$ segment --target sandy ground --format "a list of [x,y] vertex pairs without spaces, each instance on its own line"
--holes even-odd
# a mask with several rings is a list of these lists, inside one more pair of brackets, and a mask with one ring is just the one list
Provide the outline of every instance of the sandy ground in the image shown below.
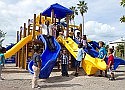
[[[77,77],[73,76],[74,71],[69,71],[70,77],[63,77],[61,76],[61,72],[53,71],[48,79],[44,80],[42,79],[38,80],[38,82],[41,88],[39,89],[41,90],[125,90],[125,66],[119,66],[119,67],[115,73],[116,79],[115,81],[109,81],[108,78],[102,77],[98,77],[97,74],[94,76],[86,76],[83,71],[82,69],[79,77]],[[13,64],[8,64],[3,70],[3,74],[2,74],[5,79],[6,80],[0,81],[0,90],[32,90],[31,85],[31,83],[32,75],[25,70],[19,69]],[[37,90],[39,90],[38,89],[34,89]]]

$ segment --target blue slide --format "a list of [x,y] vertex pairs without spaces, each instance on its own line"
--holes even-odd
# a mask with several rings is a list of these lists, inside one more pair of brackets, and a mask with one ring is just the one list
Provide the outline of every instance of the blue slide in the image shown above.
[[[95,58],[96,57],[98,57],[98,51],[97,53],[96,48],[95,50],[93,46],[95,46],[94,43],[92,47],[90,43],[88,43],[88,48],[83,50],[85,51],[85,52],[91,56]],[[77,44],[79,44],[79,41],[76,39],[74,39]]]
[[[5,62],[6,64],[11,63],[15,63],[15,56],[11,56],[10,58],[5,59]],[[6,47],[6,51],[10,50],[15,44],[10,44],[10,45]]]
[[[114,70],[116,70],[119,65],[125,65],[125,60],[122,59],[117,57],[114,57]],[[93,41],[89,43],[93,45],[91,46],[99,49],[99,46],[97,42]],[[96,51],[95,52],[92,48],[92,51],[91,49],[89,53],[91,53],[90,56],[91,54],[94,55],[96,57],[97,57],[99,53]],[[108,57],[106,57],[106,64],[108,60]],[[96,49],[95,48],[95,50],[96,50]],[[93,51],[94,51],[94,52],[93,53]]]
[[7,51],[12,48],[15,44],[12,44],[6,47],[6,51]]
[[[99,54],[96,50],[97,47],[99,50],[99,45],[96,41],[92,41],[88,43],[88,47],[89,45],[90,49],[84,49],[86,53],[92,56],[93,57],[98,57],[98,53]],[[114,60],[114,70],[116,70],[119,65],[125,65],[125,60],[121,59],[122,58],[115,57]],[[75,40],[75,41],[78,45],[79,41],[76,39]],[[108,60],[108,57],[106,57],[106,64]]]
[[89,41],[91,42],[87,42],[96,50],[97,47],[99,49],[100,48],[98,42],[94,41]]
[[[45,40],[45,36],[41,35],[37,38],[39,38],[39,40],[45,44],[45,49],[41,56],[42,62],[42,66],[40,72],[39,78],[45,79],[49,77],[52,71],[53,67],[54,67],[59,53],[61,49],[61,47],[59,43],[58,43],[54,37],[51,37],[53,42],[55,46],[56,47],[54,51],[51,51],[48,45],[48,43],[46,39]],[[32,70],[33,62],[34,61],[30,61],[28,65],[28,68],[29,72],[33,74],[33,68]]]

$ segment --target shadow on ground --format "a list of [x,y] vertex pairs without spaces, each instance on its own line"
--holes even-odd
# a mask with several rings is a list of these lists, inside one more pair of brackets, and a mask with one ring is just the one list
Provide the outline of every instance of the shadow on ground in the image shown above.
[[22,80],[29,81],[30,81],[31,83],[32,79],[27,79],[23,78],[25,79],[6,79],[2,81],[13,81],[11,82],[15,81],[19,81],[22,82]]
[[49,77],[48,80],[47,78],[45,82],[48,83],[52,83],[63,82],[72,80],[75,76],[71,76],[71,75],[68,77],[64,77],[66,76],[61,77],[63,76],[59,76]]
[[[125,73],[121,74],[117,74],[119,73],[115,74],[116,81],[117,80],[125,80]],[[124,77],[123,78],[123,76],[124,76]]]
[[116,78],[116,80],[125,80],[125,77],[121,78],[120,76],[120,78]]
[[6,73],[30,73],[28,71],[24,71],[14,70],[4,70],[1,72]]
[[63,87],[68,87],[79,86],[83,86],[80,84],[53,84],[51,85],[41,85],[41,88],[53,88],[58,87],[56,88],[60,87],[58,88]]
[[[71,79],[75,78],[74,73],[75,75],[75,71],[73,72],[68,76],[70,77],[62,76],[57,76],[49,77],[48,80],[47,78],[45,82],[50,83],[63,82],[73,80]],[[85,76],[85,72],[81,69],[80,69],[78,77],[79,76]]]

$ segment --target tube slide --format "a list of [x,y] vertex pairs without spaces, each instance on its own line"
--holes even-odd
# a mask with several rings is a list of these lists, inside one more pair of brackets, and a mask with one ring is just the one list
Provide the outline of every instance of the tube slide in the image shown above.
[[[52,40],[54,45],[55,45],[56,49],[57,50],[51,51],[48,45],[48,40],[46,40],[46,36],[44,35],[45,36],[41,35],[39,36],[39,40],[45,44],[45,49],[43,53],[44,54],[41,54],[42,63],[42,67],[41,68],[39,77],[45,79],[49,77],[51,72],[52,72],[52,70],[56,62],[56,60],[60,51],[61,47],[59,43],[58,43],[54,37],[51,37]],[[33,74],[34,73],[32,68],[33,64],[33,61],[30,61],[28,67],[29,72]]]
[[21,39],[19,42],[10,49],[4,54],[5,58],[8,58],[15,54],[17,52],[26,44],[30,41],[32,40],[32,35],[30,35],[26,37]]
[[[83,61],[82,59],[82,66],[87,75],[90,75],[95,74],[98,69],[102,70],[106,70],[106,65],[105,61],[102,60],[98,58],[94,58],[92,57],[88,54],[87,53],[85,57]],[[78,45],[78,44],[74,42],[71,38],[68,37],[67,39],[63,39],[60,35],[57,39],[57,41],[63,44],[74,57],[75,59],[77,55]]]

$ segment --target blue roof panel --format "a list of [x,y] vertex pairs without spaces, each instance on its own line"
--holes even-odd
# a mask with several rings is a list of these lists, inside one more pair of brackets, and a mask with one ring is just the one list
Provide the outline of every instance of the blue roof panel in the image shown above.
[[55,16],[56,14],[56,18],[60,19],[66,17],[67,14],[72,14],[73,12],[73,11],[57,3],[52,5],[42,12],[42,15],[46,16],[45,15],[49,17],[51,17],[51,12],[53,8],[54,11]]

